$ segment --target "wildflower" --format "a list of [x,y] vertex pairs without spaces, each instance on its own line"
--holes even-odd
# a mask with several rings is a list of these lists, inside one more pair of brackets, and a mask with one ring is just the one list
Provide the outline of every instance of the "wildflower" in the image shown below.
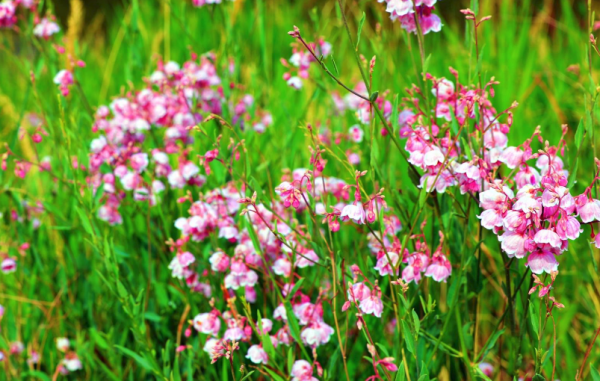
[[482,362],[478,364],[478,366],[479,368],[484,375],[491,378],[493,374],[494,370],[493,366],[490,364],[486,362]]
[[3,273],[7,274],[16,271],[17,265],[17,263],[15,259],[11,257],[7,257],[2,260],[2,261],[0,266],[3,272]]
[[15,13],[16,9],[15,2],[10,0],[6,0],[1,2],[0,3],[0,28],[6,28],[10,27],[16,23],[17,19]]
[[217,336],[220,330],[221,322],[217,314],[213,312],[207,313],[202,313],[196,316],[193,320],[193,325],[196,330],[202,333],[206,334],[210,334],[214,336]]
[[69,95],[69,86],[74,83],[74,79],[73,74],[71,71],[63,69],[58,72],[54,78],[54,83],[59,86],[61,93],[65,97]]
[[82,369],[82,364],[80,360],[75,352],[68,352],[62,362],[65,368],[68,372],[73,372]]
[[254,364],[267,364],[268,360],[268,358],[267,354],[264,350],[260,345],[252,345],[249,349],[247,353],[246,358],[250,359]]
[[383,309],[383,304],[381,300],[381,292],[377,286],[374,291],[371,294],[371,295],[361,300],[359,305],[362,312],[366,314],[372,314],[377,317],[381,317]]
[[48,20],[48,18],[44,18],[33,28],[33,34],[37,36],[45,39],[49,39],[52,35],[58,33],[60,30],[60,28],[56,22]]
[[291,381],[318,381],[313,375],[313,370],[311,365],[308,361],[304,360],[298,360],[294,362],[291,373],[292,378]]
[[527,265],[534,274],[551,273],[556,271],[558,267],[558,263],[553,253],[549,251],[545,250],[538,250],[530,254],[527,261]]
[[21,354],[24,350],[24,346],[22,342],[18,341],[16,341],[10,344],[10,353],[13,355],[17,355]]
[[396,364],[394,364],[395,359],[392,357],[386,357],[376,362],[377,365],[381,365],[387,370],[391,372],[394,372],[398,370],[398,368]]
[[182,253],[178,253],[173,259],[169,265],[169,268],[172,272],[172,276],[176,278],[181,279],[184,277],[186,268],[190,265],[195,261],[195,257],[189,252],[184,252]]
[[58,350],[62,352],[67,352],[70,346],[70,342],[68,338],[62,337],[56,339],[56,345]]

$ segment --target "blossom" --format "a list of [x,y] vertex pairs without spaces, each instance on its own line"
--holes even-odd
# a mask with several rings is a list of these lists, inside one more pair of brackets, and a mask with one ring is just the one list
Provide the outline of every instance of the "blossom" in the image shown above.
[[304,360],[298,360],[294,362],[291,373],[292,378],[291,381],[318,381],[313,375],[313,370],[311,365],[308,361]]
[[195,316],[193,320],[193,325],[196,330],[202,333],[206,334],[210,334],[214,336],[217,336],[220,330],[221,322],[217,314],[213,312],[207,313],[202,313]]
[[70,346],[70,342],[68,338],[62,337],[60,337],[56,339],[56,345],[58,350],[62,352],[66,352],[69,348]]
[[11,273],[15,271],[16,271],[17,265],[16,261],[14,258],[8,257],[3,259],[0,266],[4,274]]
[[380,292],[376,293],[372,293],[369,297],[365,298],[360,301],[360,309],[363,313],[368,314],[372,314],[377,317],[381,317],[383,309],[383,304],[381,300]]
[[82,369],[82,364],[76,353],[72,352],[68,352],[62,362],[64,366],[69,372],[73,372]]
[[247,358],[255,364],[267,364],[268,360],[268,356],[267,354],[261,346],[257,345],[252,345],[248,350],[246,357]]
[[176,278],[181,279],[184,277],[186,268],[195,261],[195,257],[189,252],[185,252],[176,255],[171,262],[168,267],[172,272],[172,276]]
[[527,261],[527,266],[531,269],[532,273],[537,274],[541,274],[545,272],[549,274],[556,271],[558,267],[558,263],[554,255],[550,251],[544,250],[537,250],[530,254]]
[[69,86],[73,84],[74,80],[73,74],[70,70],[63,69],[58,72],[54,78],[53,82],[58,85],[62,95],[66,97],[69,93]]
[[366,214],[362,204],[359,202],[354,202],[356,203],[346,205],[342,210],[340,217],[344,220],[351,220],[357,224],[364,224],[366,219]]
[[60,28],[56,22],[48,20],[48,18],[44,18],[33,28],[33,34],[39,37],[46,39],[59,32]]

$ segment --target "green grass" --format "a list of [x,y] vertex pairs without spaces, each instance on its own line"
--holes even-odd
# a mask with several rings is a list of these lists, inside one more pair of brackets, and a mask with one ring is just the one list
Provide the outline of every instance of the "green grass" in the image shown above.
[[[33,43],[29,28],[19,33],[0,30],[0,141],[22,158],[53,156],[53,173],[64,182],[35,170],[24,180],[14,177],[11,170],[0,173],[0,250],[20,258],[17,273],[0,275],[0,303],[7,310],[0,324],[0,350],[7,354],[10,343],[18,340],[40,353],[41,365],[29,369],[24,357],[9,356],[2,364],[0,379],[50,380],[62,358],[54,344],[56,337],[69,336],[84,368],[67,378],[86,380],[233,380],[227,359],[213,365],[202,350],[203,340],[196,333],[186,342],[194,348],[175,355],[179,322],[189,305],[188,319],[209,309],[207,298],[190,292],[166,269],[172,257],[165,242],[179,235],[172,222],[187,213],[187,205],[175,202],[185,191],[168,190],[159,206],[149,211],[144,202],[123,204],[123,225],[111,227],[96,218],[98,202],[85,182],[85,172],[71,170],[71,156],[87,165],[93,118],[90,112],[118,95],[143,85],[142,78],[152,73],[158,55],[181,63],[189,58],[190,49],[196,53],[215,52],[222,67],[233,57],[236,71],[224,80],[244,85],[244,91],[233,91],[234,98],[251,92],[260,107],[272,112],[274,123],[264,135],[246,133],[247,155],[234,167],[269,199],[284,170],[309,167],[307,124],[326,124],[334,131],[345,131],[356,122],[352,115],[332,116],[331,90],[344,91],[315,66],[302,92],[293,91],[282,78],[285,69],[278,60],[291,57],[289,32],[296,24],[309,42],[322,36],[333,45],[333,59],[326,64],[350,88],[360,80],[360,74],[335,1],[278,2],[269,0],[241,1],[197,9],[184,0],[133,2],[116,7],[101,29],[95,18],[83,27],[74,51],[87,65],[75,73],[82,90],[73,86],[70,97],[62,98],[51,79],[63,66],[48,43]],[[594,147],[600,114],[590,101],[600,69],[598,55],[588,67],[587,5],[577,1],[484,1],[477,14],[494,16],[480,28],[481,58],[475,57],[470,31],[458,10],[473,5],[445,0],[439,4],[445,18],[443,32],[425,36],[427,70],[435,76],[450,76],[449,66],[459,70],[462,83],[475,83],[478,65],[485,81],[493,77],[499,81],[494,102],[497,111],[519,102],[509,140],[515,145],[530,137],[537,125],[551,145],[559,142],[562,123],[570,127],[565,163],[572,172],[578,159],[573,195],[581,193],[594,176]],[[529,277],[516,295],[516,330],[500,324],[502,336],[493,336],[506,306],[505,257],[492,233],[485,231],[478,262],[477,224],[454,218],[448,223],[456,241],[450,244],[454,272],[447,284],[424,283],[409,290],[406,327],[415,328],[409,310],[417,311],[423,332],[416,342],[413,356],[399,336],[386,334],[385,326],[393,314],[365,317],[381,351],[401,360],[403,350],[409,364],[411,380],[458,380],[470,377],[465,363],[479,363],[478,353],[491,338],[497,339],[483,359],[496,367],[495,379],[509,380],[509,373],[532,376],[537,338],[531,314],[539,313],[537,295],[528,300]],[[599,250],[588,244],[589,226],[582,235],[560,258],[560,273],[552,294],[567,307],[556,312],[556,378],[572,380],[600,323]],[[402,98],[412,83],[419,83],[420,59],[417,40],[389,21],[383,5],[371,0],[351,2],[346,13],[354,41],[362,12],[367,13],[358,50],[367,60],[377,55],[372,89]],[[370,171],[364,184],[373,191],[373,178],[386,185],[387,201],[400,217],[398,205],[417,205],[419,196],[410,179],[408,166],[391,142],[372,132],[380,128],[374,124],[359,147],[363,159],[358,168]],[[373,374],[364,336],[356,332],[354,314],[342,314],[338,311],[351,379],[362,380]],[[375,265],[364,238],[347,225],[333,239],[338,259],[370,269]],[[316,351],[327,380],[345,380],[338,339],[334,333],[329,343]],[[49,136],[37,147],[18,139],[18,128],[30,111],[43,116]],[[38,230],[11,220],[11,210],[22,212],[21,201],[40,201],[45,208]],[[214,137],[221,133],[223,149],[236,134],[216,124],[206,123],[207,137],[199,135],[191,149],[200,156],[213,147]],[[426,201],[424,214],[436,227],[453,214],[453,202],[447,194],[435,196],[444,215],[436,217],[434,201]],[[545,379],[551,379],[553,331],[551,322],[542,333],[541,349],[548,352],[542,368]],[[305,293],[314,294],[328,270],[315,268],[303,272]],[[309,359],[298,346],[278,351],[277,368],[289,376],[288,357]],[[352,183],[354,173],[330,155],[326,173]],[[589,369],[600,369],[600,342],[592,346],[582,379],[599,380]],[[198,260],[206,259],[221,242],[214,237],[192,247]],[[513,293],[525,273],[524,261],[512,262],[509,273]],[[211,175],[204,190],[221,186],[224,179],[241,183],[242,179]],[[274,298],[264,293],[268,302],[258,308],[263,316],[272,316]],[[575,132],[581,120],[586,132],[579,150],[574,146]],[[436,356],[428,361],[445,321],[449,322]],[[22,258],[13,245],[26,242],[32,246]],[[334,328],[331,304],[325,303],[325,320]],[[236,379],[241,380],[239,370],[247,346],[236,357]],[[344,143],[332,152],[341,157],[349,144]],[[437,233],[433,227],[424,234],[433,242]],[[257,370],[249,379],[270,379]],[[468,353],[467,362],[450,353]],[[218,279],[212,288],[218,300]],[[455,307],[450,296],[458,292]],[[461,278],[458,265],[466,264]],[[566,69],[577,64],[577,73]],[[403,380],[403,371],[394,379]]]

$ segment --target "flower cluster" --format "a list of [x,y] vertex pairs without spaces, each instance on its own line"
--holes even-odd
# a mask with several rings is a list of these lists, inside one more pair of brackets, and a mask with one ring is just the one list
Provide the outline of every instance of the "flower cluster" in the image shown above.
[[[223,357],[231,350],[238,350],[240,342],[248,344],[246,357],[255,364],[269,364],[269,357],[267,351],[263,346],[264,341],[263,336],[267,335],[272,347],[276,348],[282,345],[291,346],[293,341],[288,319],[294,319],[295,323],[303,327],[301,333],[301,340],[304,345],[314,348],[327,343],[333,333],[333,329],[323,321],[323,309],[320,301],[313,304],[307,295],[298,292],[290,299],[291,311],[286,310],[285,304],[280,304],[273,312],[273,320],[266,318],[262,318],[258,321],[253,321],[239,314],[233,305],[234,297],[229,297],[226,302],[231,308],[222,312],[216,309],[196,315],[190,325],[200,334],[206,337],[203,349],[211,358],[214,362]],[[282,327],[274,331],[274,321],[279,321]],[[186,336],[191,336],[191,329],[186,330]],[[299,379],[303,379],[300,375],[295,375]],[[255,344],[253,340],[258,340]]]
[[[197,59],[196,55],[182,65],[172,62],[159,62],[157,70],[147,79],[145,88],[130,92],[113,100],[109,106],[99,106],[92,130],[101,134],[91,144],[89,181],[97,192],[102,187],[102,206],[99,210],[99,217],[111,224],[120,224],[122,219],[118,208],[128,192],[133,192],[134,201],[149,202],[152,206],[158,202],[157,197],[167,186],[177,189],[187,186],[196,187],[202,186],[206,179],[200,173],[201,169],[193,160],[190,149],[195,141],[193,134],[194,126],[224,112],[226,108],[230,109],[241,129],[247,123],[260,132],[273,122],[269,114],[253,108],[253,98],[246,95],[238,105],[229,104],[225,97],[221,79],[214,64],[215,56],[209,53]],[[209,162],[217,159],[218,151],[213,150],[203,158],[206,169]],[[251,111],[255,111],[256,120],[252,119]]]
[[[411,105],[399,113],[400,136],[407,139],[405,148],[409,153],[408,162],[423,171],[419,185],[429,191],[443,192],[449,187],[458,185],[462,194],[482,191],[483,180],[492,174],[504,161],[508,160],[507,155],[503,154],[508,142],[507,135],[512,124],[511,108],[516,107],[516,103],[502,113],[497,113],[490,100],[494,93],[493,86],[497,84],[493,79],[481,89],[463,86],[458,81],[458,73],[451,69],[458,87],[451,81],[445,78],[437,79],[428,74],[427,78],[432,83],[433,105],[430,111],[422,99],[428,96],[415,87],[408,90],[410,97],[404,100]],[[471,146],[463,147],[459,137],[470,121],[477,119],[474,128],[479,135],[480,147]],[[500,123],[499,118],[504,115],[508,116],[505,123]]]
[[[584,224],[600,220],[600,202],[591,198],[589,188],[581,196],[573,197],[567,188],[568,174],[563,168],[563,163],[558,155],[560,147],[550,147],[546,141],[546,148],[532,155],[529,139],[521,146],[507,148],[503,156],[508,168],[513,169],[513,177],[488,183],[486,191],[480,193],[479,197],[481,206],[484,210],[480,217],[482,226],[495,232],[498,236],[503,251],[510,257],[523,258],[527,256],[527,265],[534,274],[546,273],[551,274],[557,270],[559,261],[555,258],[568,249],[568,241],[577,239],[582,231],[577,215]],[[537,159],[534,167],[530,166],[527,161]],[[506,184],[515,184],[516,193]]]
[[57,338],[56,343],[57,349],[65,354],[65,356],[61,363],[60,369],[60,373],[64,375],[77,371],[82,369],[82,364],[76,352],[70,350],[70,339],[63,337],[59,337],[61,338]]
[[440,18],[433,11],[437,0],[409,0],[378,0],[378,2],[386,2],[386,12],[390,13],[391,20],[399,20],[403,29],[408,32],[417,33],[419,27],[423,35],[432,32],[440,32],[442,25]]
[[53,35],[60,31],[59,25],[57,24],[53,15],[49,15],[45,17],[41,17],[38,11],[38,2],[35,0],[4,0],[0,2],[0,29],[7,28],[19,29],[16,25],[20,16],[18,15],[19,9],[23,9],[23,12],[28,12],[33,14],[34,25],[33,30],[33,34],[38,37],[48,40]]
[[331,53],[332,45],[321,38],[315,43],[308,43],[304,45],[298,42],[292,43],[293,53],[289,60],[281,59],[281,63],[289,70],[283,75],[284,80],[286,80],[288,85],[298,90],[302,88],[304,80],[309,78],[309,69],[312,63],[317,62],[317,58],[314,56],[325,58]]

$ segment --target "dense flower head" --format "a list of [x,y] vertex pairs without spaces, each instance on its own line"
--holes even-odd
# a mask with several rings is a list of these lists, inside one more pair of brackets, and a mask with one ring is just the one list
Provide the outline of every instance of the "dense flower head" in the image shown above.
[[[513,179],[509,178],[486,183],[486,190],[479,195],[480,204],[484,211],[479,217],[483,227],[492,230],[497,234],[503,251],[510,257],[527,258],[526,264],[534,274],[557,272],[558,264],[557,257],[567,250],[569,240],[577,239],[582,231],[578,216],[584,224],[597,220],[600,215],[596,215],[597,203],[589,196],[589,189],[581,195],[574,198],[566,187],[568,172],[563,169],[563,163],[559,155],[560,147],[550,147],[547,142],[545,149],[531,155],[530,141],[526,141],[522,147],[517,147],[510,150],[510,155],[518,155],[518,159],[507,160],[509,164],[505,164],[512,169],[518,169]],[[535,173],[535,176],[527,176],[527,181],[520,180],[522,172]],[[528,161],[535,160],[535,169]],[[514,184],[514,190],[506,184]]]

